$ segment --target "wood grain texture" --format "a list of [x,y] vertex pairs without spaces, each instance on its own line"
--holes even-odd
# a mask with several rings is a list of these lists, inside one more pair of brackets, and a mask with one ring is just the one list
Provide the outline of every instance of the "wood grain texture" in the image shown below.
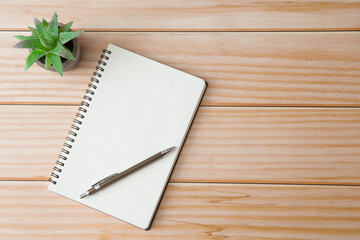
[[260,239],[285,239],[290,240],[309,239],[348,240],[357,239],[360,234],[360,209],[358,204],[360,200],[360,187],[290,186],[280,186],[225,184],[169,184],[150,231],[144,231],[102,213],[50,192],[46,190],[47,183],[41,182],[0,182],[0,238],[8,240],[24,239],[28,240],[69,239],[166,239]]
[[290,30],[349,30],[360,29],[360,1],[346,1],[322,0],[312,1],[300,0],[288,1],[284,0],[276,1],[227,0],[199,1],[186,0],[178,1],[170,1],[158,0],[144,1],[138,0],[134,1],[118,0],[107,1],[100,3],[69,0],[56,1],[22,0],[13,0],[1,5],[0,13],[0,29],[22,30],[32,23],[33,17],[50,19],[55,10],[59,16],[59,20],[64,22],[75,21],[74,27],[87,30],[128,31],[180,31],[197,31],[201,30],[212,31],[264,31],[275,30],[279,31]]
[[[360,115],[360,109],[320,108],[309,109],[305,108],[223,108],[201,107],[186,141],[172,177],[172,182],[232,182],[255,183],[273,183],[360,184]],[[50,173],[78,107],[44,106],[0,106],[0,179],[37,179],[46,180]]]
[[64,104],[79,103],[102,50],[110,42],[130,50],[202,78],[209,82],[209,86],[203,101],[202,105],[268,106],[360,106],[360,32],[334,33],[86,33],[80,37],[82,52],[81,60],[77,68],[61,77],[57,73],[47,72],[35,65],[25,73],[23,69],[27,51],[23,49],[11,49],[17,40],[11,37],[18,32],[1,32],[0,37],[0,74],[3,78],[0,82],[0,103],[47,103]]
[[[103,240],[126,239],[182,239],[305,240],[358,240],[360,235],[360,108],[340,108],[345,106],[360,107],[360,28],[360,0],[351,1],[319,0],[270,1],[232,0],[169,1],[157,0],[141,1],[111,0],[101,1],[65,0],[61,1],[13,0],[2,4],[0,10],[0,162],[0,180],[0,239],[12,240],[85,239]],[[87,207],[47,191],[47,180],[75,114],[77,106],[49,106],[45,105],[78,105],[101,53],[109,42],[205,79],[210,85],[183,149],[151,230],[144,231]],[[11,48],[17,41],[11,36],[25,33],[26,27],[33,24],[33,17],[49,19],[56,10],[61,22],[75,21],[73,28],[99,32],[87,32],[80,37],[82,57],[78,67],[61,77],[35,66],[23,73],[27,51]],[[339,108],[299,108],[299,106],[335,106]],[[337,184],[341,186],[290,185],[292,184]]]

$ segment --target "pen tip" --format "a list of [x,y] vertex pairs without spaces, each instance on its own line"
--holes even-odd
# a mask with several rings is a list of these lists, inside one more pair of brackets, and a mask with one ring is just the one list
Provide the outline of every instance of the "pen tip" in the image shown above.
[[174,149],[175,149],[175,146],[168,148],[165,150],[166,154],[170,152]]
[[89,192],[88,191],[80,195],[80,197],[81,199],[89,195]]

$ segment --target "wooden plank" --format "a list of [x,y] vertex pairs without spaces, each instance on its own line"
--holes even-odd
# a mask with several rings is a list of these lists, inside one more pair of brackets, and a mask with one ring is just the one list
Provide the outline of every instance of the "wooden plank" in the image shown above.
[[202,105],[266,106],[270,105],[293,106],[360,106],[360,32],[336,33],[86,33],[81,38],[82,58],[77,68],[71,72],[67,72],[63,78],[56,73],[46,72],[38,66],[31,67],[27,72],[23,72],[24,63],[27,53],[25,49],[14,49],[10,47],[18,41],[11,36],[18,32],[1,32],[0,37],[0,73],[2,77],[0,84],[0,103],[53,103],[60,104],[79,103],[102,50],[110,42],[174,67],[205,79],[210,84]]
[[288,186],[221,184],[169,184],[150,231],[144,231],[102,213],[50,192],[46,190],[47,183],[41,182],[0,182],[0,238],[8,240],[31,239],[41,240],[54,239],[118,239],[122,238],[131,239],[262,239],[285,239],[289,240],[310,239],[346,240],[357,239],[360,234],[360,187],[293,186]]
[[62,107],[40,106],[0,106],[0,160],[1,164],[0,171],[0,175],[4,178],[16,178],[47,179],[54,165],[58,155],[67,135],[78,107]]
[[[177,164],[172,178],[172,182],[232,182],[255,183],[271,183],[360,184],[360,115],[360,109],[322,108],[223,108],[201,107],[198,113],[185,144]],[[78,107],[42,106],[0,106],[0,179],[37,179],[46,180],[50,173]]]
[[244,0],[238,1],[232,0],[196,1],[186,0],[174,2],[158,0],[146,1],[135,0],[137,1],[114,0],[101,3],[85,3],[81,1],[65,0],[60,3],[55,1],[43,2],[36,0],[14,0],[2,5],[0,12],[0,29],[14,30],[22,30],[32,23],[33,17],[50,19],[55,10],[59,16],[59,20],[64,22],[75,21],[75,28],[90,30],[125,31],[199,31],[203,30],[210,31],[248,31],[321,30],[360,30],[360,1],[343,1],[326,0],[310,1],[302,0],[288,1],[284,0],[278,1]]

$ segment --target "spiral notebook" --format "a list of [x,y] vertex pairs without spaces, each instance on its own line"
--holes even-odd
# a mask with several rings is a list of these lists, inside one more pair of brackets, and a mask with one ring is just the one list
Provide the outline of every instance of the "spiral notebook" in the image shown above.
[[[108,49],[104,50],[101,59],[80,107],[60,155],[52,173],[48,189],[52,191],[134,225],[143,229],[149,229],[174,166],[191,124],[206,88],[206,83],[201,79],[131,52],[109,43]],[[126,169],[162,150],[175,145],[176,149],[164,157],[120,180],[101,191],[80,200],[80,195],[88,189],[92,184],[109,175]]]

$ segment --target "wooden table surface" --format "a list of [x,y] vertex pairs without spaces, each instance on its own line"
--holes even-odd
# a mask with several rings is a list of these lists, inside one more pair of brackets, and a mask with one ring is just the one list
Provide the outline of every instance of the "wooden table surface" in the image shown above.
[[[60,1],[12,0],[2,3],[0,13],[0,239],[8,240],[31,239],[111,240],[116,239],[273,239],[299,240],[304,239],[360,239],[360,1],[304,0],[282,1],[257,0],[117,1],[82,1],[66,0]],[[144,231],[111,217],[47,191],[49,175],[101,52],[109,42],[205,79],[209,86],[150,231]],[[50,19],[55,10],[62,22],[74,21],[73,29],[87,31],[80,38],[82,58],[77,67],[62,77],[35,66],[23,72],[27,50],[11,48],[18,41],[11,36],[25,32],[33,17]]]

